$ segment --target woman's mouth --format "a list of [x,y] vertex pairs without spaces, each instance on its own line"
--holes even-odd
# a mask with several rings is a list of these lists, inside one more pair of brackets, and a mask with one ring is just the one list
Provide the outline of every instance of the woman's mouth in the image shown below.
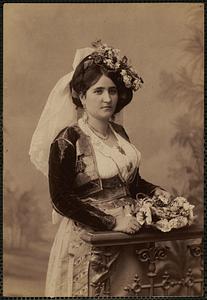
[[102,108],[102,109],[109,110],[113,109],[112,108],[111,106],[105,106],[103,107]]

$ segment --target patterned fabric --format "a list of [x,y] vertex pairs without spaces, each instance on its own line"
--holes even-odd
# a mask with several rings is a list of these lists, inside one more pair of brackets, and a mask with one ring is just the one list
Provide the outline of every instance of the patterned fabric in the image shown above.
[[85,297],[88,293],[87,281],[88,273],[89,255],[91,247],[85,243],[80,239],[80,234],[83,229],[75,225],[73,221],[67,218],[63,218],[60,225],[59,229],[56,235],[50,255],[47,274],[45,293],[45,297],[53,297],[74,296],[80,293]]
[[[88,297],[92,291],[89,290],[105,277],[110,275],[112,282],[116,280],[117,276],[120,277],[120,265],[126,254],[125,251],[120,252],[120,247],[95,247],[84,242],[81,238],[82,231],[87,229],[87,227],[64,217],[61,222],[50,254],[46,283],[45,296],[48,297]],[[114,216],[123,215],[128,206],[133,202],[133,199],[126,197],[120,199],[120,201],[114,200],[103,201],[103,193],[98,196],[102,199],[102,203],[97,201],[95,205],[101,206],[104,211],[113,215]],[[125,293],[123,287],[118,288],[118,286],[114,285],[114,295],[121,295]],[[127,284],[127,270],[126,266],[121,280],[123,280],[123,275]],[[111,204],[114,201],[114,209]],[[128,278],[132,280],[133,276]],[[91,201],[93,204],[93,200],[91,197]],[[131,251],[129,248],[127,251]],[[100,296],[102,295],[100,290]]]
[[[84,229],[91,228],[98,230],[112,230],[115,225],[116,220],[116,216],[127,212],[131,204],[136,204],[136,193],[143,192],[148,194],[152,193],[156,186],[146,181],[140,177],[138,169],[140,155],[138,151],[121,137],[127,140],[129,140],[123,128],[119,125],[113,123],[114,134],[119,133],[117,136],[120,145],[131,158],[124,157],[115,150],[112,154],[114,161],[115,176],[111,178],[112,173],[108,173],[107,178],[101,178],[97,166],[97,157],[94,151],[99,151],[103,156],[107,151],[106,146],[101,150],[99,146],[93,148],[89,137],[77,126],[70,127],[63,130],[56,138],[51,147],[49,163],[49,183],[52,202],[56,211],[65,217],[63,217],[52,248],[50,256],[47,275],[45,296],[50,297],[56,297],[87,296],[91,294],[92,287],[89,282],[95,285],[102,276],[108,276],[109,271],[112,282],[119,278],[121,282],[133,280],[134,272],[129,273],[126,261],[130,260],[130,270],[135,269],[136,261],[131,252],[133,247],[125,248],[120,254],[118,248],[114,247],[106,251],[106,249],[95,248],[81,240],[81,234]],[[124,289],[118,284],[111,294],[117,296],[125,296]],[[100,255],[105,262],[105,266],[99,270],[97,260]],[[132,169],[128,169],[129,162],[132,164]],[[84,196],[81,193],[81,188],[86,192]],[[77,173],[79,177],[77,181]]]

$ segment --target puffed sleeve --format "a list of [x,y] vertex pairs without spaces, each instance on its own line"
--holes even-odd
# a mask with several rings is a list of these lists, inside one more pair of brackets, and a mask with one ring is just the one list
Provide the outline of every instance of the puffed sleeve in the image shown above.
[[54,209],[59,213],[63,215],[76,221],[91,227],[95,230],[112,230],[116,223],[116,219],[111,215],[109,215],[98,209],[89,204],[84,204],[73,190],[73,185],[75,177],[76,153],[76,148],[74,144],[62,138],[56,140],[52,143],[50,151],[49,164],[49,189],[52,202]]

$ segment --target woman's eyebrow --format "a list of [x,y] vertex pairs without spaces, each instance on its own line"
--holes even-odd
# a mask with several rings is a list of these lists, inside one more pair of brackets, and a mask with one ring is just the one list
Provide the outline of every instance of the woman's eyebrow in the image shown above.
[[100,86],[96,87],[95,86],[94,90],[99,89],[104,89],[104,87]]
[[[107,87],[97,86],[99,87],[95,87],[94,90],[99,89],[104,89]],[[108,87],[107,88],[115,88],[116,90],[116,86],[110,86]]]

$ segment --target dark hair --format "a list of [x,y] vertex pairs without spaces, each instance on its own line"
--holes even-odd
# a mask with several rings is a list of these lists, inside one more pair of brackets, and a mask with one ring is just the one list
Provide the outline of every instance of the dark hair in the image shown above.
[[88,89],[98,81],[103,74],[108,77],[113,81],[117,88],[118,92],[118,100],[115,112],[116,113],[120,112],[124,106],[126,106],[132,99],[133,93],[131,88],[126,88],[126,87],[119,72],[112,71],[106,68],[102,65],[95,64],[93,60],[87,57],[81,61],[77,67],[73,75],[72,79],[70,83],[70,88],[72,96],[73,102],[77,107],[83,107],[79,97],[81,93],[85,95]]

